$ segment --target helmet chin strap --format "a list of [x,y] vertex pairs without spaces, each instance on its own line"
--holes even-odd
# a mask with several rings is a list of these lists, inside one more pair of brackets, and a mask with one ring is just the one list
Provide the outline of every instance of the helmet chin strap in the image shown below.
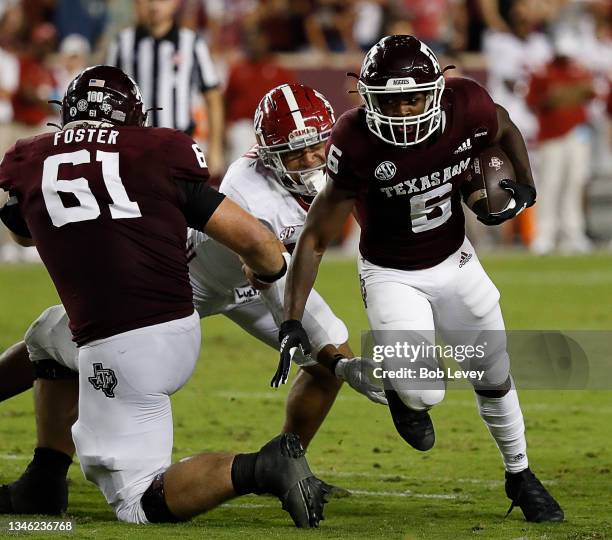
[[281,182],[287,190],[298,195],[314,197],[322,190],[326,182],[326,175],[323,168],[312,170],[305,172],[291,171],[285,171],[282,175],[286,179]]
[[301,181],[308,189],[309,191],[308,195],[315,195],[319,193],[324,187],[326,182],[326,175],[322,169],[316,170],[304,173],[298,173]]

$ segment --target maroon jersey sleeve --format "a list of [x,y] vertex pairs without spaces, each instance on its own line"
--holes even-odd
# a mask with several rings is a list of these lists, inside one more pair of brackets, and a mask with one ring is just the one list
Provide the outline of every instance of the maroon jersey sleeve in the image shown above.
[[204,154],[195,141],[189,135],[177,130],[165,130],[164,148],[169,171],[172,178],[176,180],[181,180],[193,182],[206,182],[209,177],[208,170]]
[[335,186],[345,190],[357,193],[362,189],[362,182],[359,175],[353,170],[351,165],[354,161],[351,156],[355,151],[354,137],[351,136],[355,129],[355,122],[357,114],[357,110],[353,109],[343,114],[338,120],[334,126],[326,147],[327,171],[328,177],[333,180]]
[[11,177],[15,174],[11,172],[14,163],[19,160],[15,146],[12,146],[6,153],[0,165],[0,188],[9,194],[10,198],[0,210],[0,218],[7,228],[14,233],[23,237],[31,237],[31,234],[17,204],[17,199],[14,195]]
[[16,159],[17,150],[14,144],[5,154],[0,164],[0,188],[4,189],[5,191],[10,192],[13,186],[11,182],[12,172],[13,166]]
[[462,102],[463,116],[466,126],[466,132],[472,134],[476,144],[482,147],[490,146],[495,138],[498,130],[497,113],[496,105],[485,88],[473,80],[461,77],[451,78],[447,81],[447,86],[455,93],[454,100],[456,104]]
[[189,226],[202,230],[225,196],[207,185],[209,175],[204,154],[191,137],[178,130],[168,130],[164,146],[169,172],[178,189],[178,198],[181,208]]

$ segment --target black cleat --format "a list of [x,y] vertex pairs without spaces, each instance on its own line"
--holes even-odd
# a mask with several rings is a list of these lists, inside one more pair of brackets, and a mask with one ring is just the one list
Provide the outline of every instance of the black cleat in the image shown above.
[[30,463],[19,479],[14,482],[0,486],[0,514],[35,514],[60,515],[66,511],[68,502],[68,489],[66,476],[44,470]]
[[435,440],[435,434],[433,425],[428,411],[416,411],[405,405],[398,395],[396,391],[385,389],[385,394],[387,398],[389,407],[394,424],[397,431],[404,440],[414,448],[420,451],[425,451],[429,450],[434,446]]
[[304,450],[297,435],[290,433],[285,433],[276,437],[261,448],[255,466],[255,479],[262,492],[276,495],[282,503],[282,508],[290,514],[297,528],[311,528],[319,526],[319,521],[324,519],[323,514],[323,508],[326,501],[325,496],[330,492],[330,486],[313,475],[306,460]]
[[511,505],[506,515],[506,518],[516,505],[520,507],[527,522],[560,522],[564,520],[564,512],[558,503],[549,493],[529,468],[518,473],[505,473],[506,482],[505,487],[506,494],[512,501]]

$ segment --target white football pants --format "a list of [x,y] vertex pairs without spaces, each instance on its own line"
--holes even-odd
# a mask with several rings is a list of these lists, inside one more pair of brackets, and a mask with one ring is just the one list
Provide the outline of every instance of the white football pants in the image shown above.
[[87,344],[79,349],[79,416],[71,431],[84,476],[98,486],[121,521],[146,524],[147,520],[139,500],[156,475],[170,467],[173,442],[173,428],[170,396],[184,385],[191,376],[198,357],[200,345],[200,324],[196,312],[188,317],[130,331]]
[[[487,385],[496,386],[506,381],[509,375],[509,361],[506,349],[505,328],[499,304],[499,292],[482,267],[470,242],[467,237],[460,248],[440,264],[427,269],[407,271],[380,267],[360,257],[358,268],[369,321],[376,345],[395,345],[399,336],[407,336],[411,339],[435,345],[435,335],[437,331],[447,345],[479,343],[485,330],[488,341],[485,356],[460,366],[465,369],[484,369],[485,373],[482,382]],[[424,410],[442,401],[445,393],[445,383],[440,380],[428,382],[418,381],[408,378],[389,378],[385,383],[395,389],[406,405],[415,410]],[[384,370],[415,367],[409,360],[394,358],[383,360]],[[431,357],[420,361],[430,369],[435,369],[437,360]]]

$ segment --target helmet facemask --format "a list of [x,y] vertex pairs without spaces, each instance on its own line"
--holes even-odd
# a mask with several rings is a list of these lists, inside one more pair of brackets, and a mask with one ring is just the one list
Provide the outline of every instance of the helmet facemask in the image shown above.
[[[365,103],[367,127],[380,139],[395,146],[406,147],[418,144],[424,141],[429,137],[439,128],[442,117],[441,101],[445,83],[444,78],[442,74],[433,82],[418,84],[409,78],[388,80],[386,86],[379,86],[367,85],[359,80],[357,85],[358,91]],[[397,95],[399,97],[412,93],[424,93],[426,102],[424,111],[420,114],[409,116],[391,116],[384,114],[380,101],[380,97]]]
[[292,170],[287,169],[284,159],[290,153],[320,144],[329,138],[331,130],[319,132],[314,126],[307,126],[303,129],[295,130],[289,134],[288,143],[271,146],[262,145],[263,137],[258,137],[260,143],[258,149],[259,155],[265,165],[276,172],[285,189],[302,196],[314,197],[322,190],[326,182],[325,167],[325,160],[318,166],[306,169]]

